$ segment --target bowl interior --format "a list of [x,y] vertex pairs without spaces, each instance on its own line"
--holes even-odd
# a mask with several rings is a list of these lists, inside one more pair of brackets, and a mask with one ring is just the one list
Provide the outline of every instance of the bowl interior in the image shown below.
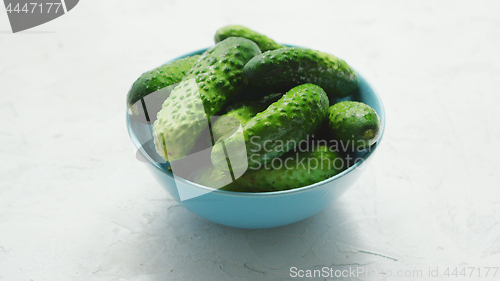
[[[255,193],[233,192],[218,190],[203,186],[178,177],[175,178],[176,181],[182,181],[186,184],[188,184],[205,191],[216,192],[233,196],[264,196],[284,194],[294,192],[299,192],[306,189],[335,180],[349,173],[360,166],[366,160],[371,156],[378,146],[383,136],[385,128],[385,112],[381,98],[375,90],[371,87],[369,82],[356,70],[359,80],[359,87],[357,92],[352,95],[337,101],[346,100],[350,100],[359,101],[367,104],[373,108],[379,116],[381,121],[380,135],[378,141],[368,149],[360,152],[354,157],[360,160],[344,171],[332,177],[321,182],[306,186],[289,190],[260,193]],[[138,106],[139,112],[134,114],[128,109],[126,116],[127,126],[130,137],[137,151],[136,155],[139,160],[150,164],[173,180],[174,176],[169,169],[170,164],[162,159],[156,152],[153,140],[152,131],[152,127],[153,123],[156,118],[156,112],[141,111],[142,106]],[[171,61],[186,57],[203,53],[207,48],[192,52],[171,60]],[[165,98],[168,96],[169,92],[165,92]],[[146,108],[143,103],[144,109]]]

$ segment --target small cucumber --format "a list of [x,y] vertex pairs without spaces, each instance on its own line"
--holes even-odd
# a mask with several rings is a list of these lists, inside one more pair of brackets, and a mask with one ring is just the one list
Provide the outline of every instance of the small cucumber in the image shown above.
[[378,139],[380,134],[380,119],[375,110],[369,106],[363,103],[354,101],[344,101],[332,105],[329,109],[328,124],[330,135],[337,140],[341,142],[343,147],[353,147],[358,150],[361,150],[369,147],[375,143]]

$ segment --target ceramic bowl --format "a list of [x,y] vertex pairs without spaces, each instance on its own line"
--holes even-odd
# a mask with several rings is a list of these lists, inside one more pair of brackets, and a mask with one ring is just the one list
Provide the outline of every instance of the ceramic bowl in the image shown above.
[[[173,175],[168,169],[169,163],[161,163],[161,159],[154,150],[154,144],[152,140],[152,125],[147,122],[140,122],[133,118],[128,110],[127,115],[127,126],[130,137],[139,155],[144,161],[158,182],[177,202],[188,210],[206,219],[216,223],[232,227],[253,229],[277,227],[297,222],[317,214],[331,204],[345,192],[362,174],[365,168],[369,163],[382,139],[385,126],[385,112],[381,98],[370,84],[364,78],[357,70],[359,81],[359,91],[348,99],[364,102],[374,108],[381,120],[381,131],[379,140],[369,149],[359,155],[360,160],[346,170],[332,177],[317,183],[299,188],[283,191],[260,193],[246,193],[217,190],[197,184]],[[202,53],[207,49],[203,49],[198,51],[187,54],[176,59]]]

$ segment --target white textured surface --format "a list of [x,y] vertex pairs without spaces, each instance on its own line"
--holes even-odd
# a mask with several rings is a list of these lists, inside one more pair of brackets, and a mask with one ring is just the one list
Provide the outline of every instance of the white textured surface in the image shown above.
[[[454,280],[442,275],[446,267],[500,267],[500,149],[500,1],[251,1],[98,1],[84,0],[65,16],[21,34],[11,34],[5,12],[0,10],[0,280],[288,280],[293,266],[303,269],[321,269],[322,265],[340,269],[362,265],[377,271],[422,270],[424,278],[398,278],[382,277],[377,280]],[[211,45],[213,33],[218,28],[229,23],[246,25],[279,41],[324,50],[342,57],[363,73],[382,95],[387,113],[386,135],[373,161],[360,181],[332,206],[314,217],[290,226],[267,230],[241,230],[220,226],[200,218],[181,207],[157,184],[141,162],[137,161],[125,127],[125,95],[133,81],[143,72],[181,54]],[[437,268],[441,277],[428,278],[428,270]],[[494,280],[490,278],[477,278],[476,274],[463,280]]]

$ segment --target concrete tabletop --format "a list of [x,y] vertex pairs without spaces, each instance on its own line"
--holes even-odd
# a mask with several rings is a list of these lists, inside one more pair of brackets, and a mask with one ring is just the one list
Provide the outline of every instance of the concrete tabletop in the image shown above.
[[[58,19],[20,33],[12,34],[6,12],[0,11],[0,281],[85,280],[433,280],[499,280],[500,276],[500,111],[500,1],[493,1],[222,1],[96,1],[86,0]],[[279,42],[309,47],[337,55],[359,70],[376,88],[384,101],[387,117],[386,134],[371,163],[360,180],[339,199],[324,211],[299,223],[273,229],[247,230],[221,226],[194,215],[174,201],[153,178],[143,163],[137,160],[125,126],[125,97],[132,83],[140,74],[182,54],[212,45],[215,31],[226,24],[242,24],[267,35]]]

